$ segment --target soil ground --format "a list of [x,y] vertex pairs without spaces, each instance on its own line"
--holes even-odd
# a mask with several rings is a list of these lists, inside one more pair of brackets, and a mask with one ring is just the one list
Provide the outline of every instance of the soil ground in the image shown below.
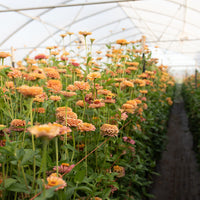
[[170,117],[168,130],[167,134],[168,142],[166,148],[158,165],[158,172],[160,175],[155,178],[151,193],[155,196],[154,200],[200,200],[200,172],[198,171],[198,167],[197,162],[195,158],[195,153],[192,149],[193,146],[192,135],[189,130],[188,125],[188,121],[186,113],[184,108],[184,104],[182,99],[179,95],[175,100]]

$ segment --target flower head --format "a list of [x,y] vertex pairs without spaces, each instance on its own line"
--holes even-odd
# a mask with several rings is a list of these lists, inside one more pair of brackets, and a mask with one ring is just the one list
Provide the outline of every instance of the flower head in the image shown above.
[[127,137],[125,135],[123,138],[124,142],[127,142],[133,145],[135,144],[135,142],[131,137]]
[[35,56],[35,60],[47,59],[49,57],[44,54],[39,54]]
[[43,93],[43,89],[42,87],[38,87],[34,86],[30,87],[26,85],[23,85],[17,88],[19,92],[25,96],[30,97],[34,97]]
[[28,129],[30,133],[36,136],[37,137],[44,137],[50,139],[51,139],[57,136],[58,134],[59,136],[60,128],[60,127],[48,124],[43,124],[45,125],[38,125],[31,127]]
[[7,52],[0,52],[0,58],[5,58],[11,56],[11,54]]
[[100,78],[101,78],[101,74],[98,72],[94,72],[89,74],[88,73],[87,78],[92,81],[95,79]]
[[117,165],[113,167],[113,171],[118,173],[117,177],[120,177],[118,178],[125,176],[125,171],[124,167],[122,167]]
[[101,133],[101,135],[106,136],[108,136],[113,137],[118,135],[119,130],[117,126],[116,125],[104,124],[103,124],[100,129]]
[[75,80],[74,85],[77,91],[78,90],[89,90],[90,88],[90,86],[88,82],[80,81],[76,81]]
[[78,129],[82,132],[87,131],[85,132],[91,131],[95,131],[96,127],[95,129],[95,126],[89,123],[81,123],[78,125]]
[[58,189],[62,189],[67,186],[67,183],[60,177],[58,177],[54,175],[50,175],[47,179],[48,183],[46,186],[46,188],[50,188],[56,186],[60,186],[56,188],[55,191],[60,190]]
[[[62,163],[61,166],[58,166],[58,172],[61,173],[65,173],[66,174],[70,172],[75,166],[74,164],[72,165],[67,164],[69,163]],[[53,170],[57,170],[57,166],[56,165],[53,169]]]

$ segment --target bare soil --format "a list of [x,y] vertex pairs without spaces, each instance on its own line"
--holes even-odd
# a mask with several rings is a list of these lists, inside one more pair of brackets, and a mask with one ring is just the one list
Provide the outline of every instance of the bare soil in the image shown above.
[[168,142],[166,148],[158,165],[158,172],[160,175],[155,178],[151,193],[155,196],[154,200],[200,200],[200,173],[198,170],[198,166],[195,157],[195,153],[192,149],[193,143],[192,139],[192,135],[189,130],[188,125],[188,121],[186,113],[184,107],[184,102],[180,99],[174,103],[171,114],[169,122],[168,133],[167,131]]

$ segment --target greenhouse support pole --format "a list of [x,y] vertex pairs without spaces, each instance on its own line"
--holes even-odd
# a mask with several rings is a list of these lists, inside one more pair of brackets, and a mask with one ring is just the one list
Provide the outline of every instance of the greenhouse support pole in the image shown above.
[[15,68],[15,60],[14,53],[14,49],[15,48],[11,47],[11,63],[13,68]]
[[146,37],[144,36],[142,36],[142,53],[143,67],[143,73],[144,73],[146,69],[145,68],[145,45]]
[[197,77],[198,73],[197,69],[195,69],[195,89],[197,89]]

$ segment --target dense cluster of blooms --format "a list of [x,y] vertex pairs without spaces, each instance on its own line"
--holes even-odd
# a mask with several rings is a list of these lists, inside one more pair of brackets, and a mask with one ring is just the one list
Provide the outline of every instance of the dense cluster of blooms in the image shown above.
[[[152,58],[149,49],[145,46],[145,56],[146,70],[143,69],[142,51],[141,40],[131,41],[120,39],[111,47],[107,51],[105,57],[101,50],[95,53],[89,52],[95,40],[88,37],[93,33],[80,30],[79,34],[84,37],[87,57],[72,58],[70,48],[61,50],[56,46],[47,47],[49,54],[37,54],[34,58],[27,58],[17,63],[17,68],[0,65],[0,100],[1,104],[0,113],[0,163],[2,169],[0,183],[3,199],[33,199],[38,198],[67,199],[127,199],[132,195],[136,199],[143,199],[146,194],[146,189],[149,184],[148,175],[152,172],[157,154],[162,148],[169,109],[173,102],[173,92],[174,80],[167,72],[167,66],[156,66],[157,60]],[[74,33],[69,32],[60,35],[63,41]],[[4,52],[0,52],[0,58],[5,59],[11,54]],[[89,38],[90,46],[86,43]]]

